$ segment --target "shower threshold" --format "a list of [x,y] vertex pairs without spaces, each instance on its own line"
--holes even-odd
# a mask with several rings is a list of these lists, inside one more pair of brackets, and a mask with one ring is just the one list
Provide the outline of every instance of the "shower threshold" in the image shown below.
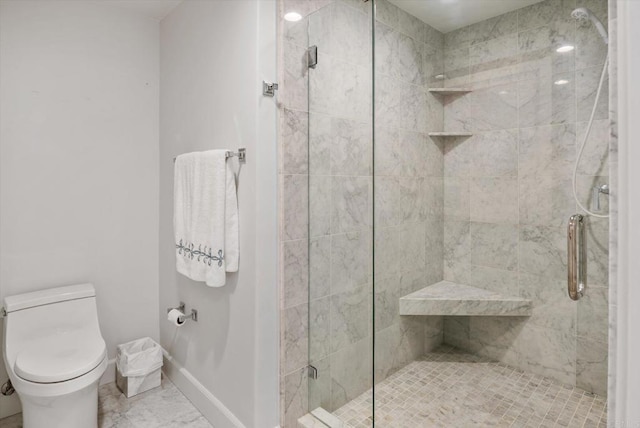
[[[375,426],[386,428],[465,427],[606,427],[607,413],[606,398],[575,387],[568,386],[544,377],[519,370],[502,363],[497,362],[444,345],[405,366],[375,386]],[[371,389],[334,411],[329,419],[325,419],[328,411],[313,411],[321,418],[316,425],[299,425],[305,427],[324,428],[328,427],[357,428],[372,426]],[[337,419],[343,425],[333,425]]]

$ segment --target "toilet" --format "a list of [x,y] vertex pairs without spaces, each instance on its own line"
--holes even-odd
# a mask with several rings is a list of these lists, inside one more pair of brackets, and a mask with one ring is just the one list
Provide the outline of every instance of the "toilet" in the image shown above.
[[4,301],[4,329],[3,356],[10,380],[22,403],[24,428],[86,428],[97,427],[98,383],[107,366],[106,345],[101,335],[97,315],[95,290],[92,284],[79,284],[6,297]]

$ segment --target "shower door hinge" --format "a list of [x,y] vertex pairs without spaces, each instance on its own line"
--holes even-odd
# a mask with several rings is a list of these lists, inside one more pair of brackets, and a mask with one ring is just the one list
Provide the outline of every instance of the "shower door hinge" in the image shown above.
[[263,81],[263,95],[265,96],[274,97],[275,93],[275,92],[278,88],[278,84],[276,83]]
[[315,380],[316,379],[318,378],[318,373],[317,369],[313,366],[312,365],[308,365],[308,377]]
[[316,66],[318,62],[318,58],[317,47],[315,44],[307,49],[308,67],[311,68],[315,69]]

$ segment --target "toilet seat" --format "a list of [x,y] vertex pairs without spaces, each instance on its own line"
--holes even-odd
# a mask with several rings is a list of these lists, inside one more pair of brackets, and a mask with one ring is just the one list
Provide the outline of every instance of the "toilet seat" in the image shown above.
[[54,383],[67,381],[81,376],[95,369],[106,358],[106,346],[102,337],[96,336],[94,332],[85,330],[63,332],[34,340],[28,344],[17,354],[14,366],[15,374],[25,380],[37,383]]

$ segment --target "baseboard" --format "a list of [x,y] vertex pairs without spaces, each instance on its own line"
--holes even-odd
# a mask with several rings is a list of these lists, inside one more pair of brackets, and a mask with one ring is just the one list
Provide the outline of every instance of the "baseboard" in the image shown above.
[[185,368],[163,349],[164,359],[163,372],[175,385],[192,403],[215,428],[246,428],[242,422],[218,399],[208,390]]
[[115,382],[116,374],[115,376],[116,364],[116,359],[114,358],[109,360],[108,359],[108,364],[106,369],[100,380],[100,385],[102,385]]

